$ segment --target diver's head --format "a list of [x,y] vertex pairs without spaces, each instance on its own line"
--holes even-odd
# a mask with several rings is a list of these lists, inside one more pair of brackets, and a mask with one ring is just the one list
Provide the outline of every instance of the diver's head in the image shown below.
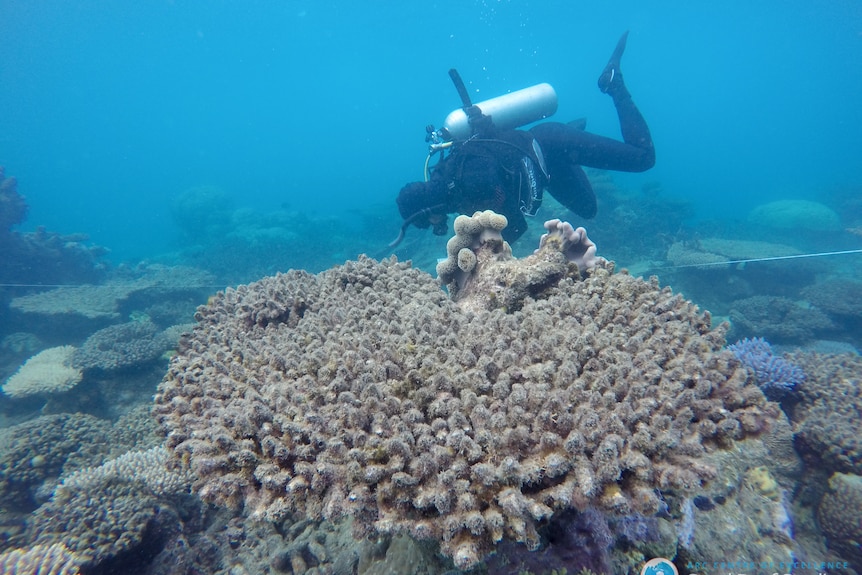
[[434,235],[445,235],[447,231],[447,218],[446,193],[442,186],[435,181],[415,182],[405,185],[400,192],[396,200],[400,214],[405,221],[405,225],[414,225],[420,228],[433,227]]

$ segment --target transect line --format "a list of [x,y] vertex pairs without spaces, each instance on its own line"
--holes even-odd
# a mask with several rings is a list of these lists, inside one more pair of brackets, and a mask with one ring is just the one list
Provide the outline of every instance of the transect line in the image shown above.
[[757,258],[734,260],[682,265],[662,267],[652,269],[673,269],[693,267],[703,267],[744,263],[783,260],[842,255],[862,253],[862,249],[849,250],[825,252],[803,254]]

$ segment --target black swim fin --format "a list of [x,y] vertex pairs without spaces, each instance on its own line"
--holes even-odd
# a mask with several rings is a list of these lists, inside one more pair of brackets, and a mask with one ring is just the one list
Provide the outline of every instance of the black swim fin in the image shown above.
[[607,64],[600,75],[598,81],[598,86],[601,92],[606,93],[614,86],[622,83],[622,79],[620,67],[620,62],[626,46],[627,38],[629,32],[625,31],[620,38]]

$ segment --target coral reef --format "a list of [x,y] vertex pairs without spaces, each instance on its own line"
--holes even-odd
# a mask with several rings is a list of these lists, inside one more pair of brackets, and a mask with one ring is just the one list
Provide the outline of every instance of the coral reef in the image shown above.
[[223,236],[230,230],[231,214],[234,208],[233,202],[226,192],[217,186],[197,186],[184,191],[172,200],[170,208],[171,218],[181,232],[183,241],[190,242],[204,242],[213,240]]
[[158,521],[179,522],[172,517],[165,502],[188,491],[190,480],[186,469],[169,464],[168,451],[160,446],[144,451],[132,451],[107,461],[99,466],[80,469],[66,476],[57,487],[52,498],[33,513],[28,521],[27,539],[34,545],[47,545],[61,542],[89,564],[96,565],[112,559],[141,545],[153,530],[153,524]]
[[24,197],[17,192],[17,178],[5,176],[4,168],[0,165],[0,252],[3,256],[0,260],[0,283],[25,284],[52,284],[70,282],[93,282],[102,277],[106,267],[100,260],[108,252],[102,247],[85,245],[87,237],[83,235],[62,235],[50,232],[39,226],[35,232],[20,233],[11,229],[25,220],[28,208]]
[[112,446],[104,444],[104,439],[112,429],[109,423],[87,415],[77,414],[42,416],[28,422],[0,430],[0,507],[12,510],[27,510],[35,507],[36,494],[46,481],[58,477],[62,471],[69,473],[75,469],[98,463],[103,455]]
[[[305,210],[274,209],[258,210],[249,208],[231,209],[230,203],[220,191],[199,188],[182,197],[172,208],[172,214],[179,228],[179,261],[208,270],[215,274],[220,285],[234,285],[290,269],[304,269],[310,271],[319,271],[361,253],[374,253],[389,242],[390,228],[381,224],[380,214],[376,207],[368,212],[352,209],[349,217],[331,216],[313,217]],[[296,249],[304,245],[308,249]]]
[[796,394],[800,400],[793,407],[790,418],[794,426],[797,450],[815,468],[862,475],[862,421],[859,416],[862,411],[862,391],[859,384],[859,375],[862,371],[862,358],[855,354],[826,355],[814,353],[794,353],[787,356],[806,372],[806,380],[797,386]]
[[186,469],[169,464],[169,452],[162,446],[157,446],[143,451],[129,451],[98,466],[80,469],[63,478],[55,490],[54,496],[62,500],[74,491],[87,491],[100,484],[114,480],[131,481],[142,484],[152,495],[161,496],[175,495],[187,491],[192,481]]
[[[169,266],[150,264],[131,268],[121,267],[111,271],[104,283],[88,285],[66,285],[44,291],[19,296],[10,300],[10,321],[15,324],[28,326],[28,330],[47,342],[57,345],[79,338],[83,340],[97,330],[119,322],[123,318],[152,319],[161,327],[190,320],[197,304],[205,300],[213,289],[213,275],[202,270],[186,266]],[[56,341],[59,333],[65,337],[62,341]],[[153,308],[153,318],[145,312]]]
[[862,476],[840,473],[836,473],[828,480],[829,487],[822,499],[818,508],[818,520],[830,547],[857,566],[862,562]]
[[531,551],[521,544],[505,541],[498,545],[496,552],[487,559],[487,572],[496,575],[522,575],[526,573],[607,573],[630,572],[633,567],[626,551],[635,548],[642,548],[657,556],[672,556],[676,554],[677,536],[668,519],[634,514],[615,517],[589,507],[581,512],[567,510],[557,513],[541,529],[543,544],[542,549]]
[[547,233],[540,239],[540,248],[522,261],[513,258],[511,249],[500,233],[507,223],[505,217],[490,211],[477,212],[471,217],[460,215],[455,222],[456,235],[447,242],[448,258],[437,265],[438,281],[446,286],[451,297],[463,310],[478,313],[499,308],[511,312],[520,309],[526,299],[539,297],[566,276],[576,279],[580,278],[580,270],[586,271],[605,261],[595,256],[595,244],[588,239],[582,227],[575,231],[570,224],[554,220],[546,222]]
[[63,544],[87,563],[99,564],[137,546],[144,540],[146,531],[160,511],[159,500],[137,482],[107,479],[97,484],[92,484],[81,490],[63,490],[62,496],[54,498],[40,507],[28,518],[27,536],[32,545],[41,545]]
[[28,332],[14,332],[7,335],[0,340],[0,351],[4,354],[14,355],[27,354],[27,356],[32,355],[38,351],[42,347],[39,338]]
[[89,319],[115,319],[121,316],[118,311],[118,303],[127,297],[133,286],[108,284],[108,285],[65,286],[34,294],[17,297],[10,302],[10,308],[26,314],[37,314],[51,316],[68,314],[80,316]]
[[143,450],[161,446],[164,440],[161,430],[155,420],[151,417],[149,404],[143,404],[137,406],[120,417],[115,421],[108,442],[120,449],[130,450],[135,449]]
[[686,267],[703,268],[711,270],[719,270],[724,272],[731,267],[728,263],[729,258],[723,255],[709,252],[689,246],[683,242],[675,242],[668,249],[666,257],[666,261],[673,266],[680,267]]
[[[590,232],[601,239],[604,254],[613,253],[617,262],[624,261],[633,263],[637,261],[662,260],[669,245],[674,242],[685,222],[696,214],[688,193],[676,198],[664,192],[660,184],[648,181],[639,189],[627,189],[613,180],[613,173],[594,169],[585,169],[596,195],[601,203],[598,216],[590,222]],[[546,197],[544,205],[553,212],[556,203],[553,197]],[[558,205],[559,213],[565,213],[566,207]]]
[[[611,265],[598,265],[585,280],[562,253],[548,246],[535,256],[476,268],[468,285],[542,285],[536,290],[522,288],[516,305],[466,308],[447,299],[430,276],[390,259],[379,263],[364,257],[318,274],[292,271],[220,293],[197,312],[198,325],[173,360],[157,394],[153,412],[168,432],[167,446],[182,460],[188,459],[197,478],[195,488],[206,501],[244,508],[251,516],[279,520],[292,513],[312,519],[352,516],[356,533],[409,534],[418,539],[434,539],[459,568],[473,566],[503,538],[538,546],[537,524],[558,510],[595,508],[605,513],[654,515],[663,505],[656,491],[689,493],[717,474],[704,453],[767,429],[778,413],[725,350],[722,329],[711,330],[709,316],[653,281],[610,272]],[[524,279],[543,266],[555,270],[540,284]]]
[[134,321],[105,327],[88,337],[80,347],[73,352],[72,364],[76,369],[109,371],[125,369],[157,360],[172,344],[167,335],[159,331],[157,326],[149,321]]
[[730,314],[732,328],[730,334],[734,339],[742,339],[746,337],[763,337],[777,344],[798,344],[834,330],[835,324],[822,312],[808,307],[804,307],[789,298],[763,295],[759,295],[734,301],[731,305]]
[[55,393],[69,391],[82,380],[82,371],[77,367],[72,365],[72,357],[76,350],[73,346],[60,346],[44,350],[27,360],[14,375],[9,378],[2,387],[4,394],[14,398],[20,398],[35,395],[47,395]]
[[803,253],[794,247],[778,244],[758,241],[718,238],[702,238],[693,243],[685,242],[676,242],[669,247],[666,260],[674,266],[707,266],[727,270],[731,264],[723,264],[722,262],[769,257],[785,257]]
[[823,312],[836,324],[842,327],[841,333],[842,339],[848,339],[854,343],[857,348],[862,348],[862,282],[849,279],[833,278],[814,284],[803,289],[801,294],[814,308]]
[[25,220],[28,208],[25,199],[17,192],[17,180],[13,177],[6,177],[4,167],[0,165],[0,234],[10,231],[13,226],[19,224]]
[[805,373],[801,368],[781,357],[774,355],[771,345],[763,338],[750,339],[746,338],[726,347],[728,348],[743,365],[752,370],[757,384],[768,398],[776,401],[780,400],[795,389],[797,385],[805,381]]
[[779,200],[755,207],[749,214],[748,219],[753,225],[798,232],[823,232],[840,231],[843,227],[837,213],[827,206],[818,202],[803,200]]
[[[813,282],[822,269],[808,259],[788,259],[802,253],[796,248],[783,244],[758,241],[696,236],[685,240],[678,240],[669,247],[665,259],[667,266],[655,268],[661,275],[663,281],[716,314],[729,315],[731,303],[755,296],[798,299],[799,290]],[[745,234],[751,232],[746,230],[721,230],[725,233]],[[760,334],[745,334],[751,336]]]
[[457,298],[459,290],[462,290],[478,266],[485,265],[493,259],[502,260],[511,258],[511,247],[502,237],[501,231],[509,224],[505,216],[487,210],[483,212],[476,212],[473,216],[459,215],[453,223],[455,234],[447,243],[447,259],[437,264],[437,273],[441,284],[445,285],[453,299]]
[[[694,562],[707,558],[726,556],[732,552],[733,557],[742,557],[756,563],[767,561],[791,561],[795,556],[796,547],[793,537],[793,525],[788,501],[797,477],[788,475],[787,471],[798,472],[800,462],[789,446],[791,439],[786,424],[772,429],[760,438],[740,441],[731,450],[717,450],[705,455],[703,463],[718,469],[718,475],[695,497],[671,506],[671,511],[678,519],[680,546],[676,559],[677,563]],[[690,521],[687,541],[683,541],[685,523]]]
[[61,287],[35,294],[18,297],[11,301],[10,307],[22,313],[48,316],[75,315],[90,319],[116,319],[122,315],[126,301],[134,298],[136,306],[141,307],[141,301],[152,303],[162,303],[167,299],[182,297],[189,293],[208,292],[214,280],[209,273],[199,269],[183,266],[148,265],[132,270],[117,271],[105,284]]
[[859,321],[862,316],[862,282],[845,279],[832,279],[817,283],[802,290],[802,294],[814,305],[827,313],[848,319],[853,318],[853,321]]
[[575,228],[568,222],[563,222],[557,218],[544,222],[544,228],[548,231],[540,237],[540,247],[538,251],[553,242],[560,244],[555,248],[563,253],[568,261],[576,264],[582,273],[593,268],[600,263],[604,263],[604,259],[596,255],[597,247],[595,243],[588,238],[586,229],[582,227]]
[[49,545],[35,545],[26,549],[14,549],[0,554],[0,573],[12,575],[78,575],[80,571],[79,567],[83,561],[81,557],[70,551],[61,543],[56,543]]

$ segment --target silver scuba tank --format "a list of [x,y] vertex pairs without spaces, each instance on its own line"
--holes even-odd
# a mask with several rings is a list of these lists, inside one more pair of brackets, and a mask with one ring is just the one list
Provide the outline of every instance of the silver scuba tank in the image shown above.
[[[495,126],[500,129],[513,129],[553,115],[557,109],[557,96],[552,86],[547,83],[542,83],[475,104],[485,116],[490,116]],[[447,140],[464,140],[472,136],[472,130],[463,107],[451,112],[444,121],[442,131]]]

